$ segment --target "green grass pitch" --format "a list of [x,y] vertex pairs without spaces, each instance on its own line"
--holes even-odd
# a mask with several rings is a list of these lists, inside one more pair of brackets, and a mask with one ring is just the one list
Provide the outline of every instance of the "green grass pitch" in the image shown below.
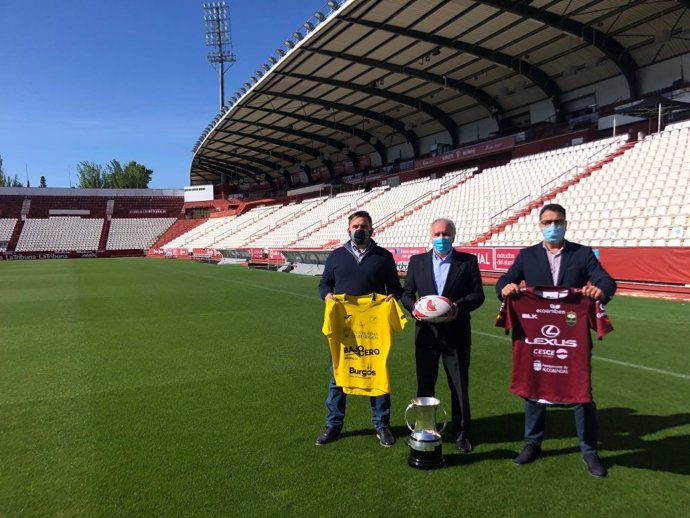
[[[549,410],[543,457],[530,466],[516,467],[510,461],[522,445],[522,401],[507,391],[511,363],[510,342],[494,324],[498,304],[489,285],[485,305],[474,313],[471,379],[474,453],[461,456],[449,441],[443,444],[448,467],[426,472],[408,467],[404,409],[415,390],[412,325],[397,338],[389,362],[393,391],[393,427],[399,440],[392,449],[380,448],[371,427],[368,398],[350,396],[343,439],[319,449],[313,443],[323,426],[329,361],[325,339],[320,333],[324,307],[317,294],[317,278],[180,261],[135,259],[0,262],[0,516],[466,516],[583,516],[683,516],[690,506],[690,304],[618,296],[607,308],[616,330],[594,346],[594,393],[599,407],[601,454],[611,473],[603,481],[588,476],[577,447],[572,411]],[[438,397],[449,402],[444,373],[439,374]]]

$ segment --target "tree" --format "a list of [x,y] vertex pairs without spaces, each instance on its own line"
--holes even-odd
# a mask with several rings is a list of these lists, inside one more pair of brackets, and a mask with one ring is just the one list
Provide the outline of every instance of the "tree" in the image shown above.
[[153,171],[134,161],[130,161],[123,168],[119,161],[113,159],[104,167],[96,163],[85,161],[79,163],[77,167],[80,188],[147,188],[152,176]]
[[91,162],[83,161],[77,164],[77,173],[79,180],[79,188],[101,188],[106,187],[107,174],[106,173],[101,165]]
[[127,187],[132,188],[147,188],[152,176],[153,171],[145,167],[145,166],[134,161],[131,161],[125,165],[123,173],[127,183]]
[[45,188],[47,187],[47,183],[46,180],[44,176],[41,176],[40,179],[39,188]]
[[23,185],[19,179],[18,175],[16,174],[15,174],[13,179],[12,179],[7,182],[7,186],[12,187],[23,187]]
[[148,188],[148,183],[150,182],[153,171],[134,161],[127,163],[124,168],[117,160],[111,160],[110,164],[106,167],[106,183],[108,188]]
[[8,178],[5,176],[2,157],[0,154],[0,187],[2,187],[6,186]]
[[16,173],[13,178],[11,178],[5,174],[2,157],[0,154],[0,187],[24,187]]

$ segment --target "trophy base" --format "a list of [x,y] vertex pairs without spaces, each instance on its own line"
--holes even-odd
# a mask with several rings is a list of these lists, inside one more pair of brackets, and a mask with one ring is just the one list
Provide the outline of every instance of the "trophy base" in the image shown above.
[[421,451],[410,448],[410,452],[408,458],[408,465],[414,468],[427,470],[440,468],[444,466],[445,462],[444,458],[442,454],[442,448],[440,444],[432,450],[428,451]]

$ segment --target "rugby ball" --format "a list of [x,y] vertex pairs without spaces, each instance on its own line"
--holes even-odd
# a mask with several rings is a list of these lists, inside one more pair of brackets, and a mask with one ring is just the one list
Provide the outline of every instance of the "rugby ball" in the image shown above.
[[452,320],[455,316],[455,309],[451,300],[445,297],[436,295],[430,295],[419,298],[415,303],[413,312],[413,316],[417,319],[425,322],[434,323],[440,323]]

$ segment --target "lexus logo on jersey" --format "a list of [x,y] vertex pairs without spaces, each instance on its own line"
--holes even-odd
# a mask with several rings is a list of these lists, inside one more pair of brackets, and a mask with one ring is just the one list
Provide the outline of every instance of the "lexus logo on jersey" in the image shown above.
[[554,338],[560,335],[560,330],[557,326],[553,325],[546,325],[541,328],[541,331],[542,335],[548,338]]

